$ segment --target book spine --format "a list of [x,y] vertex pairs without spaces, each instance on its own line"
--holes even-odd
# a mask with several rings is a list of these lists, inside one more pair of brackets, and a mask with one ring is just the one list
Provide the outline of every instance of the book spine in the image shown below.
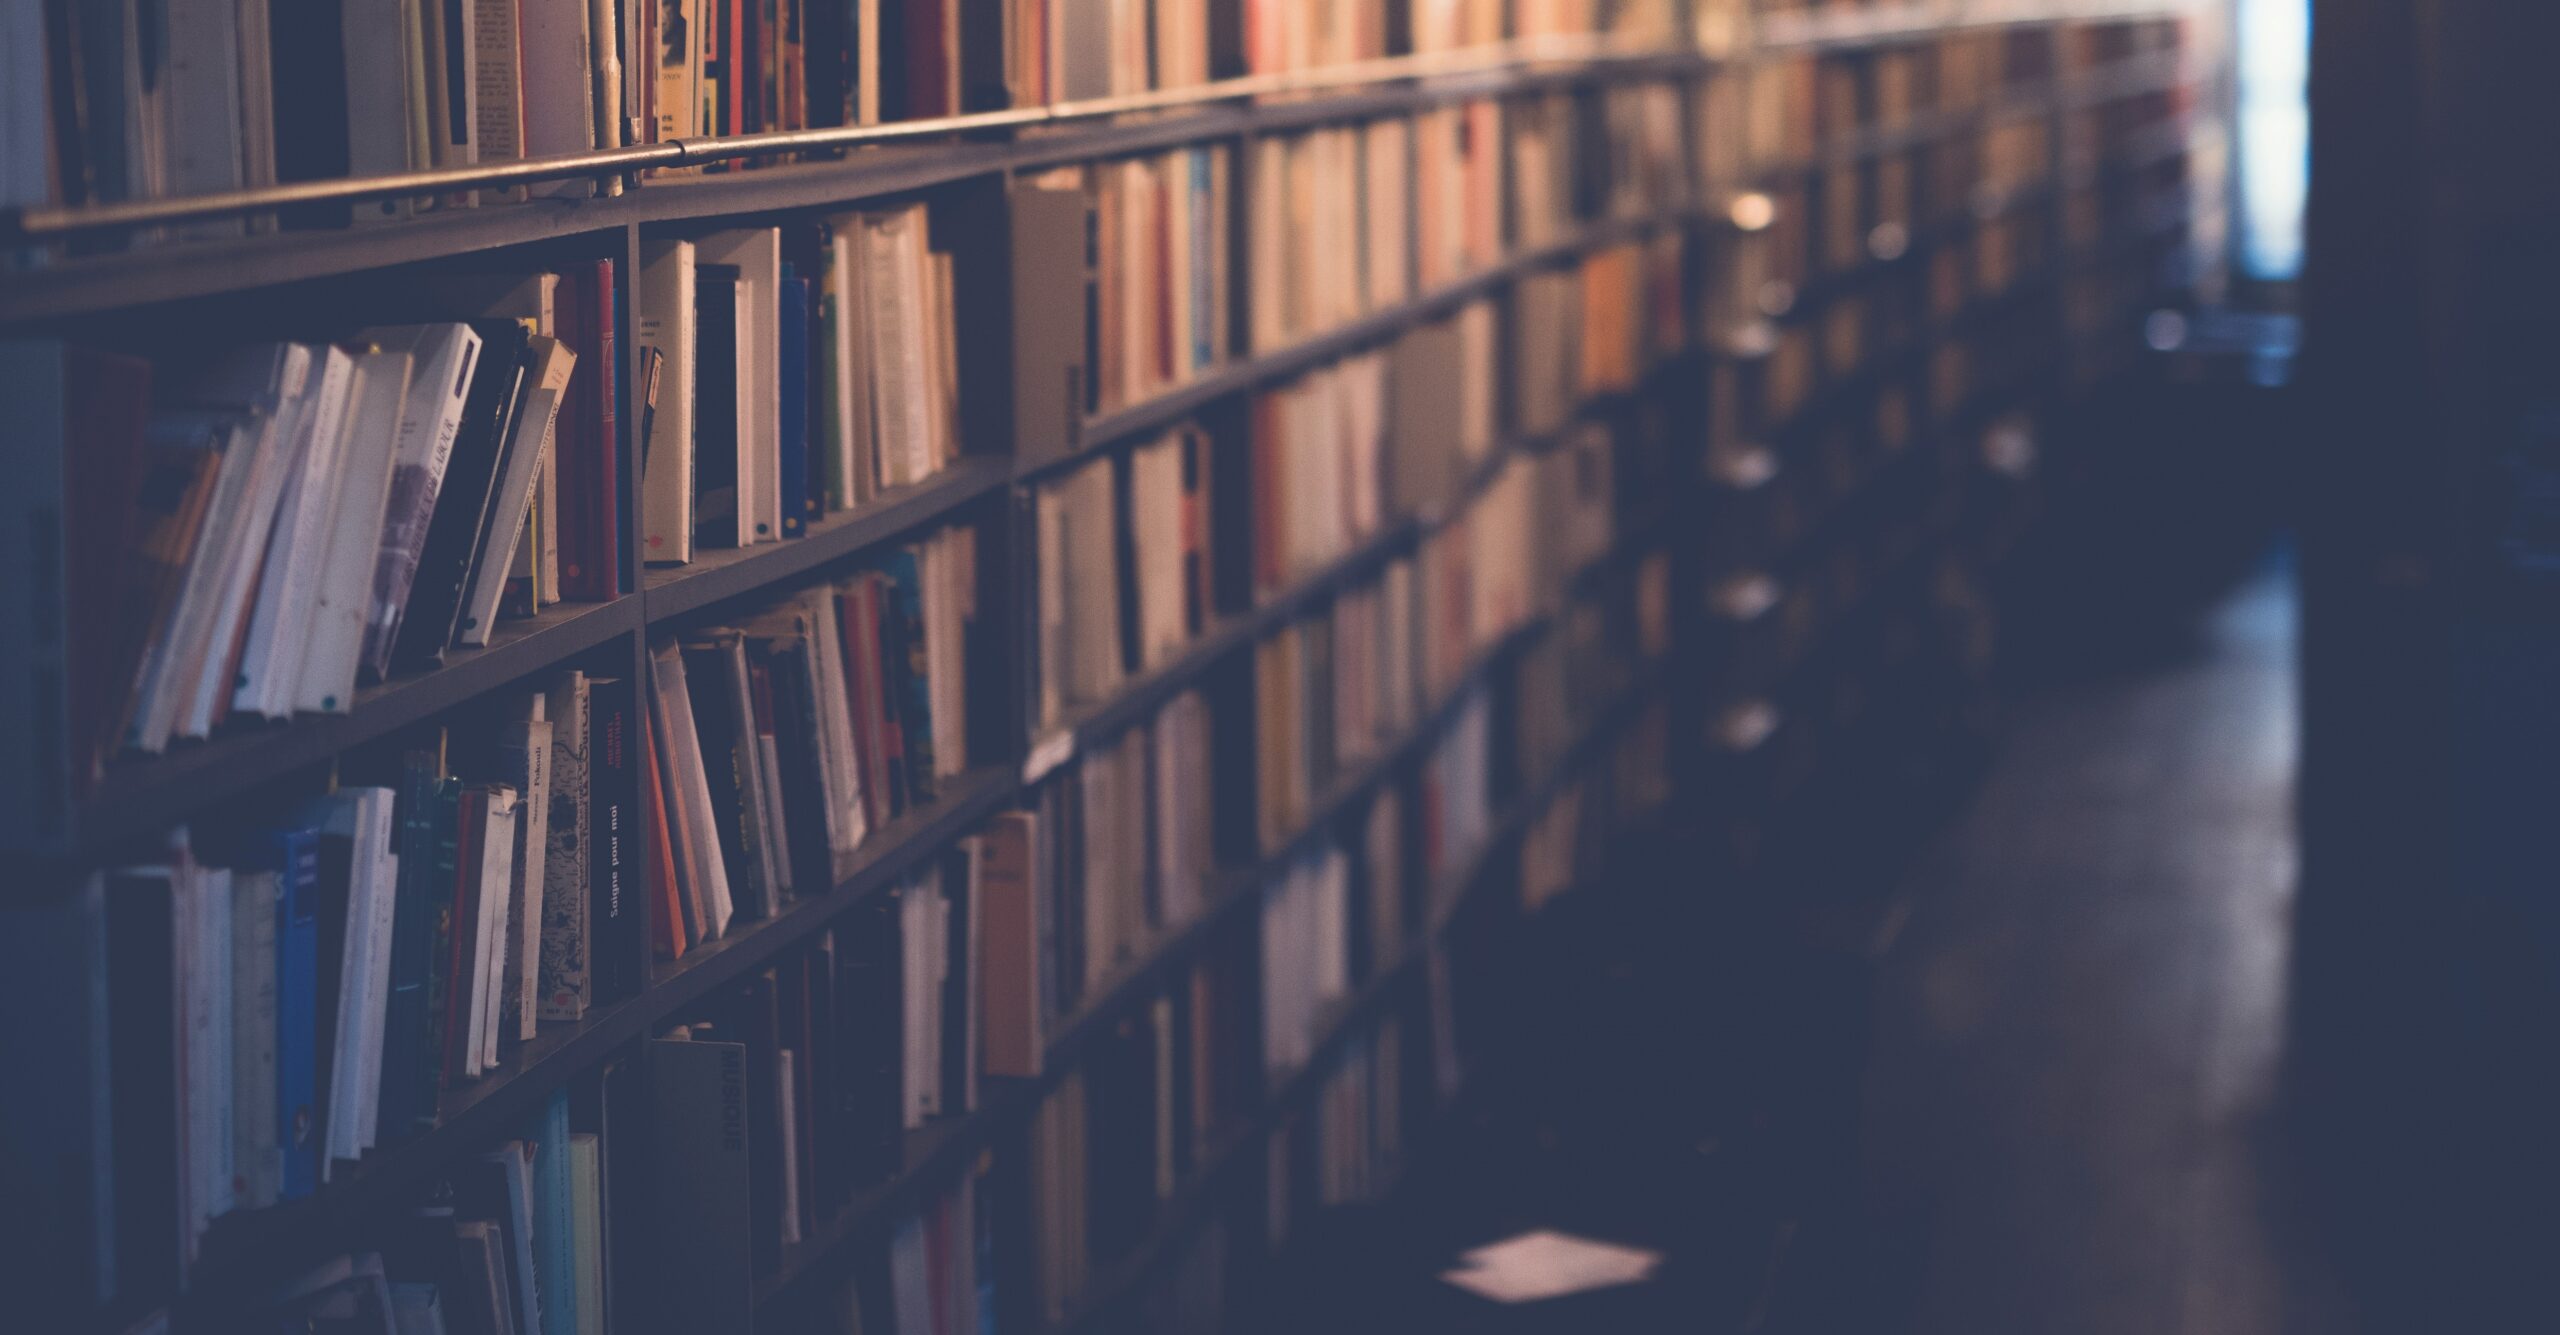
[[319,1125],[316,1078],[317,995],[317,947],[318,843],[315,831],[297,830],[279,836],[279,883],[276,907],[276,1094],[277,1139],[281,1155],[280,1199],[295,1200],[311,1195],[319,1184]]
[[592,685],[583,673],[571,672],[550,692],[548,712],[552,726],[549,811],[539,973],[539,1019],[573,1021],[583,1018],[591,997],[590,953],[593,939],[591,878],[596,862],[593,852],[596,806],[592,778]]
[[588,704],[588,789],[593,810],[590,838],[590,1003],[622,1000],[638,993],[638,970],[645,957],[639,894],[645,837],[641,800],[641,734],[635,685],[627,678],[591,680]]

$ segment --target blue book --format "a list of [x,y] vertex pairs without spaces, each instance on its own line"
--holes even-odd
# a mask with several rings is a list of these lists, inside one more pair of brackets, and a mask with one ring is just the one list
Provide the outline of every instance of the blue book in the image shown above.
[[780,290],[780,375],[779,454],[781,474],[782,534],[786,537],[804,536],[811,513],[808,455],[810,305],[811,283],[785,263]]
[[532,1176],[533,1259],[540,1313],[539,1335],[576,1335],[579,1320],[572,1193],[570,1178],[570,1129],[567,1091],[557,1092],[525,1136],[533,1147]]
[[1216,361],[1216,322],[1208,317],[1215,307],[1215,266],[1208,262],[1216,244],[1212,234],[1214,180],[1212,150],[1204,146],[1190,149],[1191,239],[1192,272],[1188,277],[1193,289],[1191,298],[1195,321],[1193,354],[1196,362],[1204,368]]
[[280,1151],[279,1200],[293,1200],[311,1195],[319,1185],[320,1118],[317,1102],[318,954],[319,838],[316,829],[291,829],[272,832],[255,852],[253,866],[277,873],[276,926],[276,1142]]

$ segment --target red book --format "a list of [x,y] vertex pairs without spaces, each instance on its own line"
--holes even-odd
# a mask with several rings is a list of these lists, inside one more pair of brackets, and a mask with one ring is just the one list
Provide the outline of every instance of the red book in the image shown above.
[[[950,60],[944,0],[890,0],[902,4],[905,16],[907,85],[910,94],[907,112],[911,118],[926,118],[954,114],[957,109],[948,73]],[[1091,34],[1088,39],[1101,41],[1101,34]]]

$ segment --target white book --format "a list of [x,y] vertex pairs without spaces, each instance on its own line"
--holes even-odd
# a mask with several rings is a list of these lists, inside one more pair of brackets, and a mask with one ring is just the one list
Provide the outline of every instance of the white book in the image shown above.
[[190,883],[181,886],[192,950],[187,958],[184,985],[188,1087],[185,1093],[187,1125],[192,1133],[189,1166],[194,1187],[191,1218],[198,1237],[207,1223],[234,1208],[236,1156],[233,1052],[234,887],[230,870],[182,866],[181,873]]
[[[170,119],[168,134],[168,186],[175,194],[194,195],[237,191],[246,185],[242,143],[244,116],[242,99],[243,37],[234,0],[168,0],[163,9],[165,28],[164,64],[161,73]],[[239,218],[198,220],[181,225],[178,233],[191,239],[241,235]]]
[[458,640],[468,647],[488,644],[518,545],[524,541],[534,482],[555,438],[559,409],[576,366],[576,353],[553,338],[534,336],[526,353],[535,374],[527,377],[489,504],[489,515],[461,616]]
[[[275,135],[271,0],[235,0],[239,38],[242,173],[245,186],[253,190],[278,184]],[[251,215],[247,230],[264,233],[275,230],[273,215]]]
[[279,877],[273,870],[233,872],[228,924],[230,989],[226,1017],[215,1022],[215,1032],[228,1043],[232,1095],[229,1112],[233,1138],[230,1188],[236,1208],[257,1209],[275,1204],[281,1188],[281,1147],[277,1137],[277,1024],[279,1003],[277,973]]
[[296,344],[273,344],[239,349],[185,395],[189,401],[253,415],[259,438],[235,523],[223,525],[224,546],[211,555],[217,580],[202,641],[187,646],[191,680],[177,712],[174,731],[186,737],[206,737],[235,683],[231,651],[245,632],[259,584],[260,556],[266,552],[286,484],[304,466],[300,451],[308,442],[300,428],[314,375],[311,350]]
[[676,800],[685,806],[685,822],[695,834],[689,845],[693,884],[700,903],[706,940],[723,934],[733,915],[733,904],[719,845],[698,732],[690,706],[690,689],[680,646],[670,642],[653,653],[653,669],[657,676],[657,690],[663,709],[673,774],[665,776]]
[[365,804],[357,849],[375,847],[365,900],[372,917],[364,974],[366,999],[359,1012],[357,1092],[355,1118],[359,1150],[369,1150],[379,1143],[379,1096],[386,1037],[386,1022],[400,861],[394,838],[394,795],[391,789],[356,789]]
[[[539,157],[582,153],[596,147],[595,73],[591,44],[590,0],[519,0],[517,10],[523,69],[535,73],[521,85],[522,156]],[[532,186],[534,194],[570,198],[588,197],[594,190],[586,179],[574,178]]]
[[860,227],[858,214],[830,219],[831,260],[829,278],[835,317],[832,362],[836,383],[835,476],[841,483],[840,507],[850,509],[867,499],[874,489],[868,341],[862,332]]
[[413,360],[409,351],[374,351],[359,354],[355,360],[356,379],[349,402],[336,527],[331,537],[305,640],[297,708],[318,712],[345,712],[352,706],[401,431]]
[[466,1012],[470,1024],[465,1075],[476,1078],[497,1065],[497,1024],[504,971],[505,915],[514,896],[519,796],[512,788],[497,786],[487,789],[480,870],[480,892],[473,941],[477,962]]
[[849,857],[866,840],[869,832],[863,801],[862,779],[849,702],[843,686],[851,679],[841,651],[840,625],[832,589],[823,587],[804,594],[815,634],[813,647],[821,680],[816,696],[821,733],[820,743],[837,782],[829,795],[832,801],[831,832],[839,842],[832,844],[839,880],[849,872]]
[[387,989],[376,975],[377,962],[387,965],[392,885],[383,875],[385,859],[397,859],[391,850],[392,789],[367,787],[347,789],[314,802],[303,817],[326,834],[350,840],[349,882],[336,1011],[332,1019],[330,1088],[323,1092],[320,1180],[329,1181],[335,1160],[355,1161],[372,1139],[365,1120],[367,1071],[378,1086],[378,1048]]
[[[588,0],[589,47],[592,63],[593,100],[590,114],[594,128],[593,147],[602,150],[624,147],[624,70],[620,53],[621,39],[617,0]],[[619,194],[620,177],[606,177],[605,194]]]
[[696,242],[698,261],[739,267],[737,442],[739,546],[780,539],[782,525],[779,442],[780,404],[780,314],[781,255],[779,229],[765,228],[715,233]]
[[[519,1042],[534,1039],[537,1029],[543,904],[547,883],[553,723],[538,717],[520,725],[527,728],[528,779],[520,801],[517,837],[518,884],[511,903],[508,932],[514,953],[508,962],[500,1026],[502,1031],[512,1031]],[[544,697],[535,696],[537,709]]]
[[[418,155],[420,121],[411,108],[423,92],[413,86],[418,73],[416,8],[427,0],[342,0],[342,54],[345,72],[349,175],[359,177],[400,174],[433,165]],[[352,216],[361,219],[409,217],[413,203],[405,198],[355,203]]]
[[148,431],[154,447],[184,446],[218,452],[215,484],[194,552],[189,555],[171,617],[157,640],[149,647],[138,672],[136,706],[125,744],[154,754],[166,748],[183,702],[194,686],[194,656],[214,615],[215,592],[229,572],[220,554],[229,551],[242,518],[243,497],[251,485],[262,435],[255,419],[191,413],[155,418]]
[[373,560],[359,664],[364,675],[379,677],[385,672],[413,581],[419,556],[455,441],[483,340],[468,325],[452,322],[373,328],[357,337],[388,351],[405,351],[412,359],[410,387],[401,404],[378,553]]
[[[524,68],[517,0],[464,0],[460,10],[471,27],[468,50],[476,161],[494,163],[525,157]],[[483,203],[520,199],[521,187],[498,187],[481,191]]]
[[293,450],[301,462],[285,487],[266,551],[257,601],[242,656],[232,709],[276,718],[289,717],[297,698],[313,608],[334,537],[355,362],[342,348],[317,349],[316,383],[298,426],[303,441]]
[[694,372],[696,345],[694,243],[680,240],[644,242],[636,292],[636,333],[642,345],[659,349],[662,359],[659,399],[650,436],[644,444],[641,518],[644,560],[654,564],[691,562],[694,509]]

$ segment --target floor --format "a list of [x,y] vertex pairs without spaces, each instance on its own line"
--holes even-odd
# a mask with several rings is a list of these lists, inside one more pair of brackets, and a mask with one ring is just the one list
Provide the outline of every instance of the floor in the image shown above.
[[[1278,1325],[1303,1330],[1897,1332],[1903,1335],[2210,1335],[2352,1331],[2329,1271],[2293,1207],[2277,1110],[2293,885],[2293,605],[2289,579],[2270,567],[2177,635],[2056,658],[2016,703],[1977,789],[1864,918],[1863,940],[1773,961],[1736,959],[1624,930],[1552,985],[1523,1044],[1534,1078],[1488,1090],[1444,1159],[1420,1169],[1401,1202],[1317,1260],[1321,1298],[1293,1291]],[[1668,1257],[1655,1283],[1505,1310],[1432,1281],[1455,1248],[1546,1225],[1662,1248]],[[1717,1074],[1756,1034],[1771,1097],[1741,1095]],[[1783,990],[1717,987],[1724,969],[1781,980]],[[1750,1012],[1701,1037],[1698,1016],[1739,1008]]]

